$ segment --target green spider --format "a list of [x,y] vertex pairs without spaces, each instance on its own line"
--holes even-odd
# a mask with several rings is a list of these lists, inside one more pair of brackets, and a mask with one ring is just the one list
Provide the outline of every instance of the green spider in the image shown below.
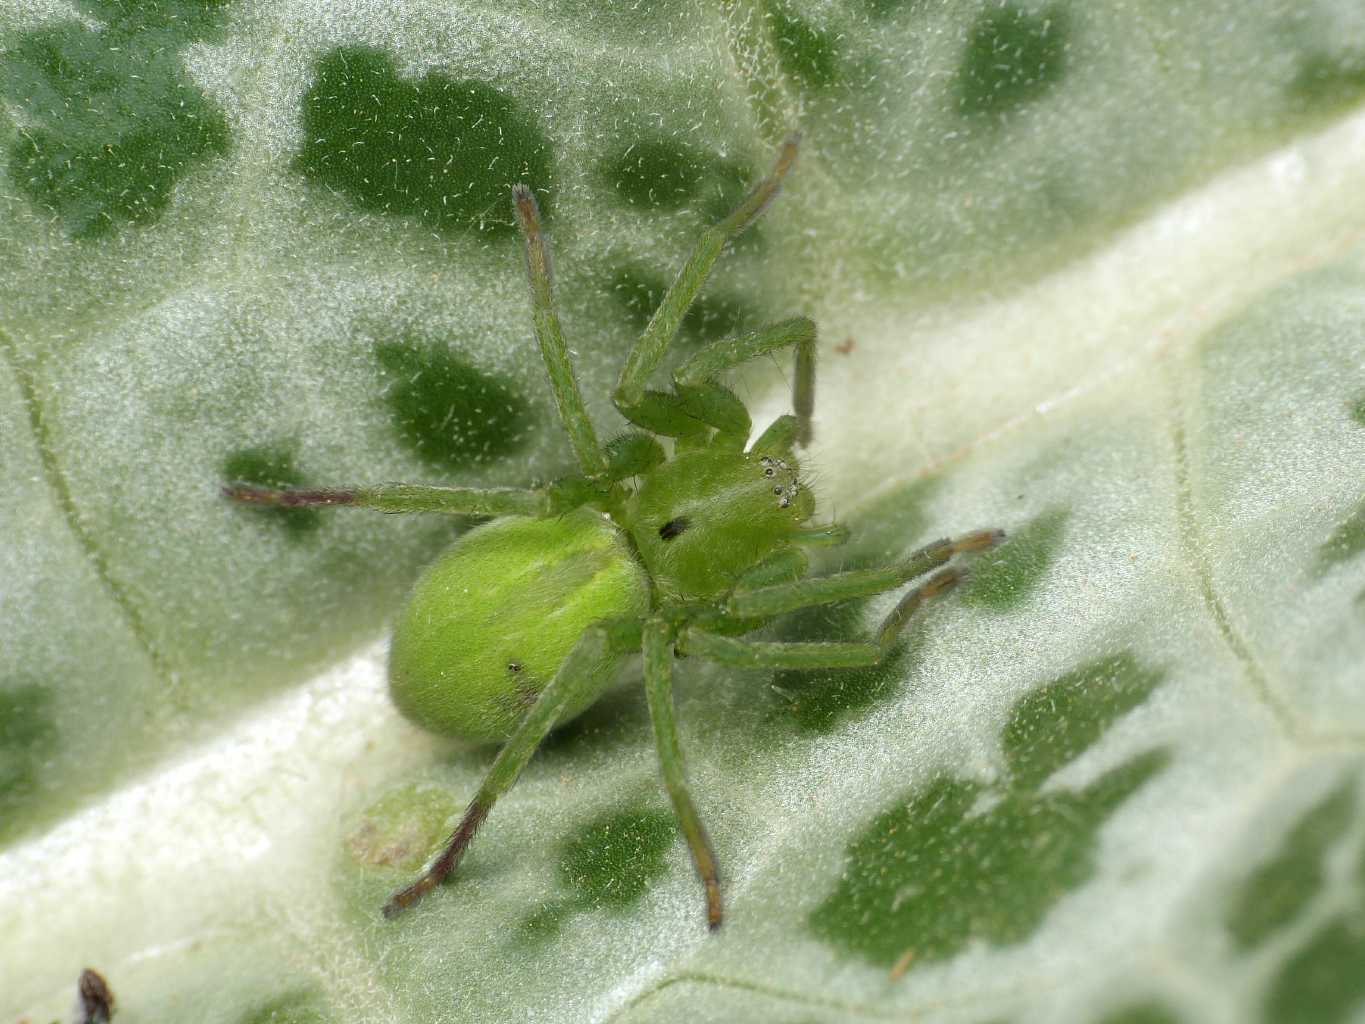
[[[453,871],[497,799],[510,788],[549,730],[586,710],[608,690],[624,657],[642,651],[645,686],[665,786],[705,890],[707,924],[716,929],[723,917],[716,858],[687,786],[673,712],[672,663],[683,654],[741,667],[805,669],[868,666],[883,660],[914,609],[966,576],[958,566],[942,568],[895,605],[871,641],[773,643],[739,638],[791,610],[886,592],[943,565],[956,553],[981,550],[1000,542],[1003,532],[987,529],[931,543],[890,566],[811,578],[805,548],[843,543],[848,530],[836,524],[812,525],[815,497],[802,480],[794,450],[811,439],[816,326],[798,316],[703,348],[675,370],[669,392],[645,387],[719,254],[773,199],[797,156],[795,138],[786,141],[773,168],[729,216],[705,232],[625,362],[612,401],[626,419],[640,428],[601,445],[581,397],[553,302],[550,268],[537,205],[528,186],[514,186],[513,199],[526,250],[535,329],[560,416],[582,471],[539,489],[485,489],[398,484],[340,489],[279,489],[234,483],[225,492],[238,501],[275,506],[341,505],[391,512],[432,512],[499,517],[462,535],[418,580],[393,634],[389,664],[390,690],[398,708],[416,724],[441,734],[504,743],[488,773],[445,846],[415,882],[391,896],[383,911],[390,917],[420,899]],[[750,445],[750,414],[717,377],[749,359],[784,348],[795,349],[793,414],[779,417]],[[652,434],[672,438],[672,457]]]

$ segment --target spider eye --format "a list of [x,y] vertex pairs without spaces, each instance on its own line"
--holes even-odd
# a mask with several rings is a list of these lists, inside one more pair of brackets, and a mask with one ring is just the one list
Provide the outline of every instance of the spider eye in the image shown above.
[[691,523],[686,517],[678,517],[663,524],[659,529],[659,535],[662,540],[667,541],[674,539],[685,531]]

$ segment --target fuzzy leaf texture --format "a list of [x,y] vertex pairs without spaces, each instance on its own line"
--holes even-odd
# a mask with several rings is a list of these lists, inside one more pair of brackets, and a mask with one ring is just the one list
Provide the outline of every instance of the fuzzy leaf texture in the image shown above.
[[[107,979],[121,1024],[548,1021],[1365,1022],[1365,224],[1365,15],[1358,0],[1221,0],[1181,5],[1053,0],[500,1],[0,0],[0,1020],[69,1021],[83,967]],[[822,568],[877,564],[945,533],[1001,526],[1009,543],[974,560],[972,581],[921,613],[877,670],[757,673],[679,661],[677,711],[694,794],[717,848],[729,918],[716,935],[660,785],[639,674],[547,744],[489,819],[456,878],[394,922],[377,909],[451,826],[492,754],[422,734],[397,716],[384,691],[384,630],[420,568],[468,524],[429,517],[233,507],[218,492],[224,478],[316,487],[397,480],[516,486],[552,479],[571,464],[536,347],[508,187],[524,179],[542,200],[565,332],[603,440],[623,426],[607,399],[621,361],[698,232],[736,202],[792,127],[803,132],[802,158],[778,201],[723,258],[671,355],[787,315],[809,314],[821,328],[815,444],[806,463],[823,510],[855,530]],[[850,638],[874,627],[896,594],[787,618],[778,639]],[[785,356],[733,381],[761,430],[787,403]]]

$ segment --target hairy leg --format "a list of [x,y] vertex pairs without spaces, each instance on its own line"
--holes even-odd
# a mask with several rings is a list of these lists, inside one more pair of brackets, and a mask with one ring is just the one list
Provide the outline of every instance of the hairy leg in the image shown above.
[[612,625],[596,624],[585,631],[558,671],[499,752],[494,762],[445,847],[416,881],[392,895],[383,908],[385,917],[393,917],[428,893],[456,868],[478,829],[500,796],[511,788],[526,764],[566,707],[589,687],[600,685],[604,666],[617,652]]
[[646,624],[643,636],[644,668],[646,690],[664,784],[689,848],[694,865],[705,889],[708,925],[712,930],[720,926],[723,914],[715,857],[708,837],[688,790],[675,721],[672,694],[672,663],[675,657],[669,629],[664,622],[656,620]]
[[695,626],[684,629],[677,645],[680,652],[739,667],[783,669],[849,668],[875,665],[884,659],[893,647],[898,634],[913,613],[927,601],[945,592],[966,578],[966,571],[955,565],[940,570],[918,587],[908,592],[885,619],[877,631],[875,641],[831,642],[781,642],[749,641],[707,632]]
[[248,505],[267,505],[278,508],[302,508],[308,505],[339,505],[351,508],[369,508],[376,512],[443,512],[447,515],[501,516],[549,516],[558,513],[555,490],[520,490],[513,487],[439,487],[416,483],[384,483],[371,487],[329,487],[325,490],[306,487],[259,487],[251,483],[230,483],[221,490],[228,497]]
[[757,218],[775,195],[796,157],[797,141],[793,136],[784,143],[772,170],[749,194],[731,214],[704,233],[628,357],[623,367],[613,399],[619,410],[634,422],[639,422],[631,413],[646,400],[646,383],[677,333],[683,318],[727,242],[737,236]]
[[224,495],[241,503],[275,507],[337,506],[362,508],[390,513],[433,512],[448,514],[549,516],[561,512],[554,489],[529,490],[505,488],[487,489],[406,484],[395,484],[335,489],[271,488],[236,482],[223,488]]
[[517,184],[513,190],[515,209],[526,246],[528,276],[530,282],[535,331],[546,367],[561,420],[584,474],[590,478],[601,477],[607,472],[607,462],[581,396],[553,300],[552,272],[541,226],[538,206],[529,187]]
[[[733,434],[740,448],[747,442],[750,424],[747,412],[736,398],[732,400],[743,412],[742,421],[732,423],[723,418],[709,416],[699,399],[713,392],[730,393],[714,383],[720,374],[744,362],[786,347],[794,347],[796,352],[796,374],[793,389],[794,420],[792,442],[803,445],[809,442],[813,409],[816,328],[812,321],[804,317],[794,317],[739,336],[720,340],[702,349],[678,368],[673,375],[675,390],[683,399],[688,412],[725,434]],[[700,411],[693,411],[693,405],[702,405]]]
[[852,571],[750,589],[739,586],[726,601],[726,612],[745,618],[773,616],[804,607],[877,594],[897,587],[946,562],[957,553],[983,550],[999,543],[1005,537],[1002,530],[981,530],[953,539],[943,539],[924,546],[903,560],[883,568]]
[[751,450],[764,452],[783,450],[791,451],[795,446],[807,446],[813,437],[812,423],[815,395],[815,340],[813,332],[811,338],[797,341],[795,369],[792,387],[793,414],[778,417],[751,446]]

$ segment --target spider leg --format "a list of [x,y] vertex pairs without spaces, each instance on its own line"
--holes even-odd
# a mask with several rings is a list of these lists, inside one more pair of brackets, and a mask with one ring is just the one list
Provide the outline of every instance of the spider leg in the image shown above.
[[809,569],[809,560],[804,551],[796,547],[785,547],[779,549],[743,572],[736,581],[736,590],[753,590],[795,581],[801,579]]
[[391,513],[432,512],[448,514],[550,516],[562,511],[554,489],[530,490],[503,488],[486,489],[405,484],[397,484],[335,489],[273,488],[235,482],[223,488],[224,495],[241,503],[262,506],[290,508],[313,506],[348,506]]
[[796,156],[797,140],[793,136],[785,142],[769,175],[760,182],[730,215],[704,232],[625,362],[613,398],[618,409],[630,420],[654,430],[653,425],[635,417],[636,409],[652,396],[646,390],[646,383],[678,331],[683,318],[727,242],[737,236],[757,218],[777,193]]
[[811,439],[811,423],[814,406],[816,331],[814,322],[805,317],[794,317],[750,333],[718,341],[700,350],[673,373],[675,389],[684,396],[714,380],[719,374],[746,361],[788,346],[795,347],[796,359],[793,387],[793,416],[781,419],[793,421],[778,430],[784,441],[779,444],[772,427],[763,435],[755,449],[790,448],[794,443],[805,447]]
[[749,589],[742,584],[733,591],[725,603],[726,613],[742,618],[769,617],[805,607],[872,595],[892,589],[945,563],[956,553],[984,550],[1004,540],[1003,530],[981,530],[953,539],[938,540],[921,548],[899,562],[883,568],[849,571],[822,577],[808,578]]
[[881,662],[893,648],[898,633],[913,613],[926,601],[948,590],[966,577],[966,571],[955,565],[940,570],[904,597],[886,618],[877,632],[875,641],[833,642],[780,642],[750,641],[709,633],[696,627],[685,629],[678,640],[678,649],[685,654],[699,656],[724,664],[750,668],[799,669],[867,667]]
[[838,546],[847,542],[851,534],[847,527],[838,523],[830,523],[801,529],[793,536],[794,543],[806,546],[820,547],[827,546]]
[[674,387],[689,414],[717,429],[720,442],[741,450],[748,441],[751,424],[747,411],[737,397],[716,382],[720,374],[744,362],[786,347],[795,347],[797,372],[794,387],[794,404],[798,409],[790,440],[804,445],[809,439],[814,389],[815,324],[806,317],[794,317],[746,334],[721,340],[705,347],[674,372]]
[[796,362],[793,383],[793,414],[778,416],[750,447],[751,451],[766,453],[793,451],[795,447],[808,445],[813,435],[812,423],[815,392],[815,343],[813,337],[796,345]]
[[501,749],[458,825],[439,854],[416,881],[392,895],[383,908],[385,917],[392,917],[416,902],[436,886],[457,867],[474,835],[500,796],[513,785],[524,767],[563,712],[586,688],[599,685],[603,673],[615,657],[623,652],[613,640],[630,631],[623,623],[597,623],[585,631],[554,676]]
[[696,871],[703,884],[706,896],[708,926],[714,930],[721,924],[723,915],[715,855],[688,789],[675,720],[672,693],[672,663],[675,657],[669,629],[663,621],[655,620],[646,624],[643,637],[645,685],[664,784],[690,851]]
[[590,477],[601,477],[607,472],[607,464],[578,386],[553,300],[551,265],[542,230],[538,206],[529,187],[520,184],[513,187],[514,206],[525,243],[536,336],[546,365],[559,415],[584,474]]

